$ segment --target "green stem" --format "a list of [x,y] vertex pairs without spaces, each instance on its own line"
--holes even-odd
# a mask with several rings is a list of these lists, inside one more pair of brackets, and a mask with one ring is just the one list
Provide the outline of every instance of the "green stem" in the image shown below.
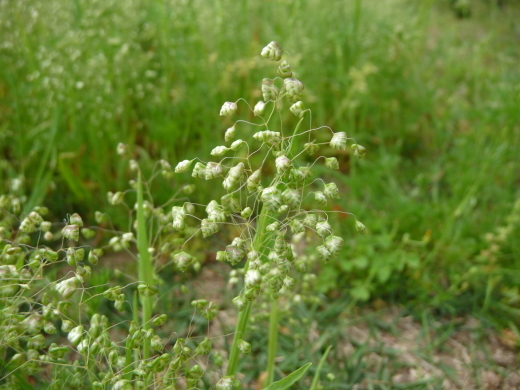
[[[146,226],[146,220],[144,210],[143,188],[142,184],[141,171],[138,175],[137,198],[137,240],[139,256],[139,280],[147,285],[151,286],[153,283],[153,269],[150,254],[148,251],[148,240]],[[152,297],[148,297],[141,295],[142,313],[142,325],[144,330],[150,329],[151,325],[150,321],[152,312]],[[150,340],[145,338],[143,346],[143,357],[146,361],[150,356]]]
[[[231,348],[229,360],[226,375],[229,376],[234,376],[237,372],[240,353],[238,346],[239,342],[243,339],[247,326],[251,311],[252,302],[249,300],[244,310],[239,313],[237,324],[233,341]],[[268,211],[263,207],[261,211],[256,233],[253,242],[252,249],[261,253],[262,244],[266,233],[266,229],[268,218]],[[247,261],[243,272],[247,272],[249,265]],[[245,296],[243,292],[241,296]]]
[[269,333],[268,351],[267,368],[267,375],[266,379],[264,383],[264,388],[272,384],[274,380],[274,376],[275,360],[277,350],[278,340],[279,316],[279,303],[277,298],[271,298],[270,312]]

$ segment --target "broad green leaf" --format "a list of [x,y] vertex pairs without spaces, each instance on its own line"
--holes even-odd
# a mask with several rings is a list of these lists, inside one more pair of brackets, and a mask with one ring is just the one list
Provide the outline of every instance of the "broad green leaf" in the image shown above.
[[288,375],[284,378],[278,381],[273,383],[269,386],[262,390],[284,390],[288,389],[295,383],[303,377],[309,368],[312,364],[310,362]]

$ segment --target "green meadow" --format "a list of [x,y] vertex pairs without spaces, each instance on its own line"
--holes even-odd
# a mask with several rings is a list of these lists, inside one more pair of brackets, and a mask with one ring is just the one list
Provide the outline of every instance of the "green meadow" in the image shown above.
[[[196,232],[181,246],[196,252],[197,266],[183,273],[169,260],[157,256],[153,276],[142,267],[150,242],[160,242],[160,229],[152,223],[141,229],[151,215],[129,161],[136,159],[145,184],[145,200],[172,208],[171,198],[205,205],[224,194],[220,185],[184,174],[159,175],[162,159],[174,169],[181,160],[207,159],[215,146],[224,145],[225,132],[236,118],[218,116],[223,103],[242,98],[253,107],[263,97],[262,78],[275,76],[276,66],[259,55],[268,42],[277,41],[304,88],[301,98],[316,123],[347,134],[366,148],[366,158],[356,159],[352,150],[319,150],[326,157],[337,157],[339,171],[313,164],[314,175],[337,184],[341,196],[324,206],[334,233],[345,241],[336,258],[311,266],[316,278],[302,281],[296,298],[281,300],[279,324],[269,330],[269,297],[262,300],[246,331],[252,352],[238,361],[242,389],[263,389],[268,362],[275,362],[274,379],[279,381],[309,361],[314,364],[292,389],[513,389],[520,385],[517,356],[520,339],[520,4],[512,0],[214,0],[0,0],[0,187],[1,267],[14,266],[19,273],[33,258],[28,248],[64,249],[66,234],[45,242],[33,231],[20,241],[22,220],[37,207],[47,207],[53,229],[75,212],[97,232],[93,242],[105,249],[99,260],[101,267],[92,267],[92,285],[121,286],[145,279],[160,286],[154,303],[125,290],[128,314],[121,314],[97,295],[85,307],[86,316],[103,312],[112,324],[141,320],[149,306],[172,317],[163,327],[165,353],[172,349],[177,336],[233,333],[237,315],[231,301],[238,287],[227,279],[240,277],[244,262],[233,267],[216,261],[216,247],[225,246],[232,235],[223,229],[208,240]],[[70,362],[71,374],[43,368],[37,374],[15,369],[9,360],[18,353],[30,364],[25,333],[13,344],[10,333],[0,331],[0,384],[13,389],[48,388],[51,378],[61,378],[61,388],[87,388],[97,381],[106,389],[223,389],[209,373],[198,380],[196,370],[188,371],[170,386],[122,368],[123,376],[103,382],[86,362],[84,375]],[[209,290],[225,315],[216,316],[217,326],[207,326],[189,303]],[[109,243],[110,234],[132,231],[138,239],[128,245]],[[299,120],[291,115],[274,117],[271,131],[285,123],[292,133]],[[72,270],[65,262],[50,266],[49,280],[57,280]],[[226,363],[233,339],[212,343]],[[258,119],[242,102],[237,111],[241,119],[253,122]],[[116,205],[106,193],[124,191],[128,206]],[[6,260],[17,243],[27,255],[15,261]],[[250,139],[254,131],[237,124],[237,138]],[[48,344],[68,338],[59,332],[44,334]],[[0,290],[4,313],[15,302]],[[367,235],[356,232],[356,218],[367,227]],[[273,164],[261,174],[269,179],[277,174]],[[8,283],[11,273],[0,271],[0,283]],[[273,332],[279,332],[277,350],[270,344]],[[6,330],[11,317],[1,314],[0,320]],[[316,142],[329,143],[330,137],[319,133]],[[116,151],[121,142],[125,145],[124,158]],[[98,211],[111,216],[109,221],[100,218]],[[32,302],[44,302],[31,291]],[[144,346],[143,361],[152,356]],[[203,219],[204,208],[193,213]],[[29,310],[22,304],[18,316]]]

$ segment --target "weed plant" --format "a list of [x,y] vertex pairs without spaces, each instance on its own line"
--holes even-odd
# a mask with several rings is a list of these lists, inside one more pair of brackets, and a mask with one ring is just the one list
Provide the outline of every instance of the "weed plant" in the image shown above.
[[[308,289],[316,259],[326,263],[337,256],[345,240],[334,234],[328,219],[332,212],[323,209],[329,200],[341,197],[338,186],[313,174],[313,169],[323,162],[328,169],[339,170],[339,160],[318,153],[350,150],[354,156],[363,159],[367,150],[343,133],[326,126],[314,127],[311,112],[302,101],[304,86],[295,76],[285,51],[274,41],[261,51],[262,57],[281,62],[278,68],[279,77],[262,79],[263,100],[251,107],[245,99],[223,103],[220,116],[233,116],[241,105],[254,114],[255,121],[235,120],[225,134],[226,146],[216,146],[211,153],[215,161],[185,160],[177,164],[174,171],[179,174],[190,170],[193,177],[221,182],[223,195],[204,204],[192,203],[182,198],[195,190],[193,185],[182,186],[164,205],[156,205],[150,186],[159,174],[172,183],[173,169],[166,160],[159,161],[149,180],[143,181],[141,168],[126,145],[119,144],[117,150],[136,177],[128,191],[108,193],[108,203],[127,209],[130,225],[127,231],[116,231],[105,213],[95,212],[98,227],[83,227],[83,219],[76,213],[68,216],[62,228],[44,219],[47,209],[37,206],[24,216],[22,199],[4,194],[0,199],[2,214],[1,296],[2,350],[2,380],[7,388],[28,388],[31,376],[48,389],[87,388],[114,390],[196,388],[237,389],[241,387],[240,359],[253,350],[246,338],[251,315],[261,316],[255,300],[268,301],[269,329],[266,375],[262,388],[273,390],[287,389],[305,374],[310,364],[300,364],[300,368],[275,383],[275,372],[281,301],[286,308],[291,301],[312,302],[316,300]],[[159,328],[169,320],[169,315],[155,311],[161,282],[160,271],[172,263],[179,272],[200,269],[201,264],[188,248],[196,235],[206,238],[218,232],[222,227],[229,227],[233,238],[229,244],[216,253],[216,259],[238,268],[230,274],[230,283],[241,286],[240,293],[231,300],[238,312],[232,343],[225,357],[212,347],[212,339],[225,336],[193,336],[191,329],[175,329],[173,334],[163,339]],[[108,280],[95,284],[99,258],[107,248],[116,251],[126,250],[137,262],[136,273],[124,275],[125,285],[113,285]],[[219,306],[203,297],[190,302],[197,314],[210,323],[218,314]],[[88,302],[111,300],[115,309],[130,315],[121,318],[96,312]],[[310,389],[317,389],[320,371],[330,347],[323,356]],[[356,219],[355,227],[363,235],[366,227]],[[304,288],[297,296],[290,292],[298,285]],[[98,245],[101,239],[109,240],[104,247]],[[198,218],[202,207],[206,218]],[[135,206],[127,198],[135,196]],[[80,246],[80,233],[86,241]]]

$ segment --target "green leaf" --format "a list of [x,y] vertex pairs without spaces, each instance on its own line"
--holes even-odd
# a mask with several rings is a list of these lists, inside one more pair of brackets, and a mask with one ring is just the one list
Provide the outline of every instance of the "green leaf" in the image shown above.
[[312,364],[310,362],[288,375],[284,378],[278,381],[273,383],[269,386],[262,390],[285,390],[287,389],[303,377],[309,368]]
[[320,360],[319,364],[312,382],[310,390],[317,390],[318,388],[319,378],[321,370],[326,358],[328,355],[332,347],[332,345],[328,346],[328,347]]

